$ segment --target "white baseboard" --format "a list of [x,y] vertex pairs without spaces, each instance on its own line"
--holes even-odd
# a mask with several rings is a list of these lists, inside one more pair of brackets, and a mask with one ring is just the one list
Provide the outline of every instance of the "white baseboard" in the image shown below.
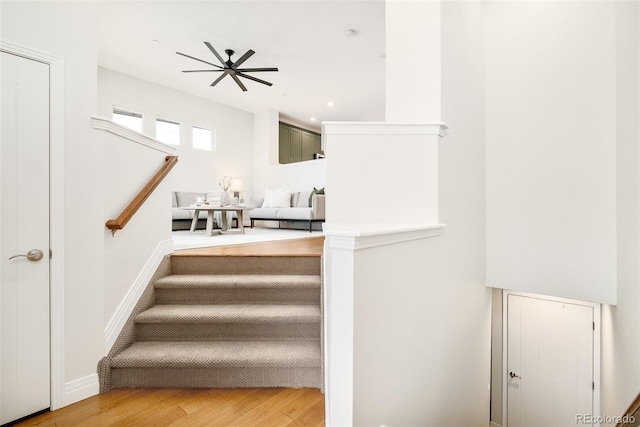
[[496,423],[492,421],[491,423],[490,421],[490,427],[502,427],[501,425]]
[[145,264],[141,271],[119,305],[116,311],[111,318],[105,329],[105,357],[111,349],[138,301],[161,262],[165,255],[170,254],[173,250],[173,241],[169,239],[160,242]]
[[64,402],[65,402],[64,406],[70,405],[85,399],[99,394],[99,378],[97,373],[65,383]]

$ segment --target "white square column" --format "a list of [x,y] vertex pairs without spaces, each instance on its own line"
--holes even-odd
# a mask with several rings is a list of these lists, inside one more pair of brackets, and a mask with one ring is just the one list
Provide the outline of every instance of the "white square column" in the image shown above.
[[387,0],[385,4],[386,30],[386,101],[385,120],[389,122],[440,123],[441,119],[441,7],[440,1],[423,1]]

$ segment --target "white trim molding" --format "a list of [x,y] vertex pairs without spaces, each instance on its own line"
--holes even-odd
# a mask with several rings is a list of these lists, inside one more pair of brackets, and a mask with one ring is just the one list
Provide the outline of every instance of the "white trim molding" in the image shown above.
[[163,143],[155,139],[123,126],[108,119],[95,116],[91,118],[91,123],[94,129],[104,130],[111,133],[127,139],[150,148],[172,155],[177,152],[177,148],[173,146]]
[[140,298],[160,264],[164,256],[174,251],[173,241],[170,239],[160,241],[155,249],[145,264],[121,302],[105,328],[105,347],[104,354],[106,356],[112,347]]
[[446,131],[449,127],[444,123],[404,123],[382,122],[322,122],[322,131],[323,135],[339,134],[342,135],[437,135],[444,138]]
[[388,245],[403,242],[438,236],[442,233],[446,225],[441,224],[416,225],[393,228],[386,225],[350,225],[325,223],[323,229],[325,236],[329,237],[328,241],[330,248],[335,248],[355,250]]
[[64,285],[65,281],[64,260],[65,251],[64,236],[64,80],[64,62],[63,58],[30,48],[12,43],[0,40],[0,50],[12,54],[43,63],[49,65],[50,103],[49,107],[50,127],[50,193],[49,197],[50,227],[50,248],[51,252],[50,267],[50,291],[51,393],[51,409],[54,410],[65,406],[65,294]]
[[99,378],[97,373],[74,380],[70,381],[65,384],[65,406],[75,403],[95,395],[99,394]]

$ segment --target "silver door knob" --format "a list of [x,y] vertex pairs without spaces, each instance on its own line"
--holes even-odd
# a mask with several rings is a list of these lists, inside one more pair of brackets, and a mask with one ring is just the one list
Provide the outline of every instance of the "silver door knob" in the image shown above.
[[21,254],[12,256],[8,259],[11,260],[15,258],[24,257],[25,257],[31,261],[38,261],[43,258],[43,253],[41,250],[37,249],[32,249],[26,254]]
[[512,371],[509,374],[509,376],[512,378],[517,378],[521,379],[521,377],[516,374]]

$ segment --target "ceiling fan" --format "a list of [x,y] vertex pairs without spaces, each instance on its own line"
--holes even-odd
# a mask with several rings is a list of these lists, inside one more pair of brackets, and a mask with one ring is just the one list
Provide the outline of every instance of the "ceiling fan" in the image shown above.
[[269,72],[278,71],[278,68],[273,67],[269,68],[238,68],[242,64],[256,52],[250,49],[247,52],[234,62],[230,58],[235,52],[229,48],[224,51],[228,56],[227,62],[222,58],[210,43],[205,41],[204,43],[220,62],[222,66],[179,52],[175,52],[179,55],[216,67],[216,69],[194,70],[184,70],[183,73],[206,72],[222,72],[223,74],[214,81],[210,86],[216,86],[225,76],[230,75],[243,91],[248,90],[239,78],[240,77],[255,81],[272,87],[272,83],[257,78],[244,73],[251,72]]

